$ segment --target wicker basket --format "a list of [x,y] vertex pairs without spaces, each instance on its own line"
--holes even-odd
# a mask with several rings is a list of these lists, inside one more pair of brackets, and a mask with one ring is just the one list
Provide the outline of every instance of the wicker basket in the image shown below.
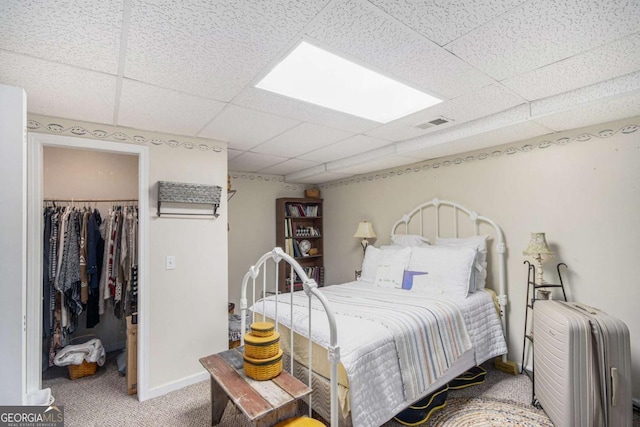
[[306,198],[320,198],[320,190],[318,189],[305,189],[305,191],[304,193]]
[[274,334],[275,325],[270,322],[255,322],[251,324],[251,334],[255,337],[266,337],[270,336]]
[[276,355],[268,359],[254,359],[245,355],[243,356],[244,362],[244,371],[247,376],[256,380],[262,381],[269,380],[279,375],[282,370],[282,358],[283,354],[282,350],[278,350]]
[[83,360],[82,364],[78,365],[68,365],[69,375],[71,380],[77,379],[82,377],[89,376],[95,374],[97,367],[97,362],[88,362]]
[[257,337],[250,333],[245,334],[244,339],[245,344],[244,353],[247,357],[258,359],[268,359],[276,355],[280,348],[279,344],[280,336],[279,332],[275,332],[271,335],[266,337]]

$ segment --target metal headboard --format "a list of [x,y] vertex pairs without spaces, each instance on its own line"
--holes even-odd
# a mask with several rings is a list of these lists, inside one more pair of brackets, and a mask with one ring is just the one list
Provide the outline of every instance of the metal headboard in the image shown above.
[[[274,294],[276,299],[275,314],[276,330],[278,326],[278,285],[278,263],[283,262],[289,263],[292,282],[295,271],[303,283],[303,289],[308,297],[309,314],[308,363],[308,374],[309,388],[312,388],[312,374],[311,307],[312,297],[316,297],[323,306],[328,319],[330,336],[329,337],[328,356],[330,364],[330,399],[331,427],[338,427],[338,382],[337,367],[340,360],[340,352],[337,343],[337,333],[335,317],[326,298],[319,290],[316,281],[309,278],[299,263],[277,246],[271,251],[261,256],[255,265],[250,268],[243,278],[240,303],[241,313],[241,345],[244,345],[244,331],[246,331],[246,314],[248,309],[247,296],[247,285],[251,280],[252,286],[252,302],[259,305],[261,301],[256,301],[256,291],[258,278],[262,276],[262,283],[258,285],[263,295]],[[267,265],[269,261],[273,261],[274,267],[275,280],[269,284],[267,278]],[[293,351],[290,351],[290,373],[294,375],[294,364]],[[293,350],[294,336],[294,327],[290,324],[290,345]],[[309,416],[311,416],[312,406],[312,394],[309,394]],[[290,304],[291,313],[289,318],[293,319],[293,304]],[[255,320],[255,311],[251,318]],[[262,312],[264,313],[264,298]]]
[[[480,224],[485,223],[491,226],[494,231],[495,245],[495,252],[498,257],[498,300],[500,307],[500,314],[504,336],[507,340],[507,330],[506,313],[507,297],[506,292],[507,288],[506,279],[506,247],[502,230],[492,219],[483,216],[457,203],[435,198],[418,206],[393,224],[391,231],[391,235],[397,234],[396,231],[404,223],[404,230],[407,235],[409,231],[409,223],[413,220],[419,220],[418,226],[419,234],[424,236],[424,211],[433,208],[435,215],[435,227],[436,237],[440,237],[440,206],[447,206],[453,208],[453,237],[459,237],[458,222],[459,212],[464,213],[473,224],[474,231],[474,235],[479,235],[480,231]],[[502,356],[503,363],[507,361],[507,354]]]

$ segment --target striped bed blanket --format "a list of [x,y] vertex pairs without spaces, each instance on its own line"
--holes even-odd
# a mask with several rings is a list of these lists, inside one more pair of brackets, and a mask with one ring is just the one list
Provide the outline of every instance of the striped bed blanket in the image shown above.
[[[404,400],[410,402],[415,400],[457,360],[472,347],[462,314],[455,303],[446,299],[400,290],[379,288],[361,283],[326,287],[321,290],[329,301],[337,321],[338,341],[341,351],[341,362],[348,373],[370,371],[355,365],[377,362],[367,355],[376,352],[377,348],[390,341],[395,350],[404,389]],[[289,321],[291,314],[289,303],[292,294],[279,295],[278,320],[292,329],[299,334],[308,337],[308,297],[302,292],[293,293],[293,322]],[[312,337],[317,343],[326,347],[328,343],[328,324],[321,304],[314,298],[312,302]],[[276,317],[273,296],[253,306],[255,312],[263,312],[272,318]],[[357,392],[352,386],[361,383],[349,375],[353,398]]]
[[327,294],[335,313],[357,317],[381,324],[392,333],[396,346],[406,400],[414,401],[453,364],[462,354],[471,348],[471,342],[461,314],[457,306],[449,300],[422,295],[411,294],[403,298],[396,295],[393,305],[385,298],[385,294],[357,292],[357,298],[354,298],[354,291],[349,287],[333,286]]

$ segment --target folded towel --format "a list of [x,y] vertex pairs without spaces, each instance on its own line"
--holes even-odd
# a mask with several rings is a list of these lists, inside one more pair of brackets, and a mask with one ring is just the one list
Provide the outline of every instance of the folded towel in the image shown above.
[[95,362],[100,366],[104,365],[106,358],[106,353],[100,339],[94,338],[82,344],[72,345],[68,345],[60,350],[56,355],[54,359],[55,366],[80,365],[84,361],[91,362]]

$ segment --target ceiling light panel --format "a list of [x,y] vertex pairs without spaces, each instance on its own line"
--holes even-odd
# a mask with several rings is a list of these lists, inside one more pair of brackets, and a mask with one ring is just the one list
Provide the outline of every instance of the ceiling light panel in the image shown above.
[[437,104],[441,100],[319,48],[303,41],[264,78],[256,86],[258,88],[378,122],[385,123]]

